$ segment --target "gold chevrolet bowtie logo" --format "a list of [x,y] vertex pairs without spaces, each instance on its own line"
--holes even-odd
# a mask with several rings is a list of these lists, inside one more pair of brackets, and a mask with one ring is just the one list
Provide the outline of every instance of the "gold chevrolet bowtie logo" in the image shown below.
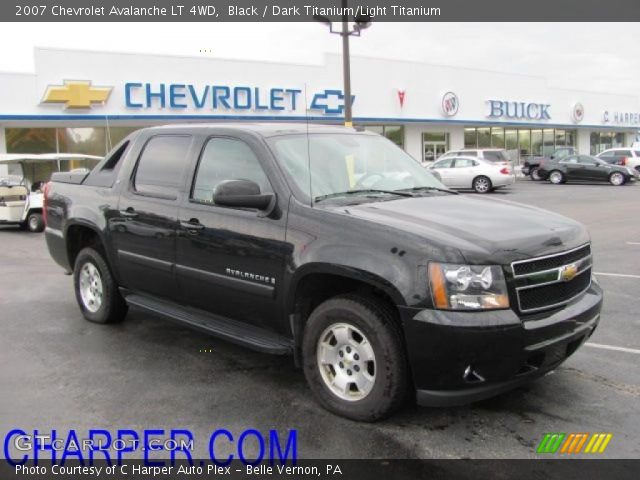
[[105,103],[109,97],[112,87],[99,87],[91,86],[91,81],[65,81],[63,86],[59,85],[48,86],[42,101],[44,103],[64,103],[66,108],[90,108],[93,103]]
[[578,268],[576,264],[571,264],[565,266],[561,268],[560,272],[560,276],[563,281],[567,282],[571,280],[576,276],[578,272]]

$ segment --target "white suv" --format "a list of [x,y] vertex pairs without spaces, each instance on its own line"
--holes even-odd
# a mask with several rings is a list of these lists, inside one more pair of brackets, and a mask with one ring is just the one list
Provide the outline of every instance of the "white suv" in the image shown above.
[[609,164],[613,164],[625,166],[640,173],[640,148],[614,148],[603,151],[596,156]]
[[478,148],[480,149],[463,149],[447,152],[438,158],[438,160],[445,158],[458,157],[464,156],[469,157],[473,157],[483,159],[493,163],[500,164],[511,165],[511,160],[506,150],[502,149]]

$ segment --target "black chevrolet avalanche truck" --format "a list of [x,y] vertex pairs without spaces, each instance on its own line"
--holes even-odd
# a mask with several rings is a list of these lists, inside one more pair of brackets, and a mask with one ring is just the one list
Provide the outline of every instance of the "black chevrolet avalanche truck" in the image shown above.
[[506,201],[452,193],[410,156],[382,136],[350,128],[278,124],[216,124],[152,127],[132,133],[89,173],[56,174],[45,187],[46,241],[52,258],[73,276],[77,303],[86,320],[101,324],[122,321],[129,306],[143,309],[217,337],[263,352],[294,356],[320,404],[331,411],[356,420],[372,421],[390,414],[412,393],[420,405],[439,406],[469,403],[506,391],[554,370],[590,337],[598,323],[604,294],[592,275],[590,236],[581,224],[550,212]]

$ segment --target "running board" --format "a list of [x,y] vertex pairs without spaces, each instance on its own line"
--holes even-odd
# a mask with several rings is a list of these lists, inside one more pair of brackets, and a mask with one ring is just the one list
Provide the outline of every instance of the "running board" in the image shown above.
[[123,292],[126,301],[129,305],[141,308],[160,315],[175,322],[217,337],[227,341],[265,353],[280,355],[288,355],[293,354],[293,341],[274,333],[258,327],[224,317],[211,314],[192,308],[177,306],[169,302],[134,293]]

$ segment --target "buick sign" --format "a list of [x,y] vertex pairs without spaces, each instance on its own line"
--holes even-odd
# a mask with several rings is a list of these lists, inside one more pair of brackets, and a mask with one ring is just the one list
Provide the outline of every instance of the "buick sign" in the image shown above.
[[490,109],[488,117],[493,118],[502,118],[526,120],[550,120],[551,118],[549,111],[551,104],[535,103],[519,102],[496,100],[488,100]]
[[454,116],[457,114],[459,106],[459,100],[456,94],[452,92],[448,92],[443,95],[442,101],[442,111],[445,116]]

